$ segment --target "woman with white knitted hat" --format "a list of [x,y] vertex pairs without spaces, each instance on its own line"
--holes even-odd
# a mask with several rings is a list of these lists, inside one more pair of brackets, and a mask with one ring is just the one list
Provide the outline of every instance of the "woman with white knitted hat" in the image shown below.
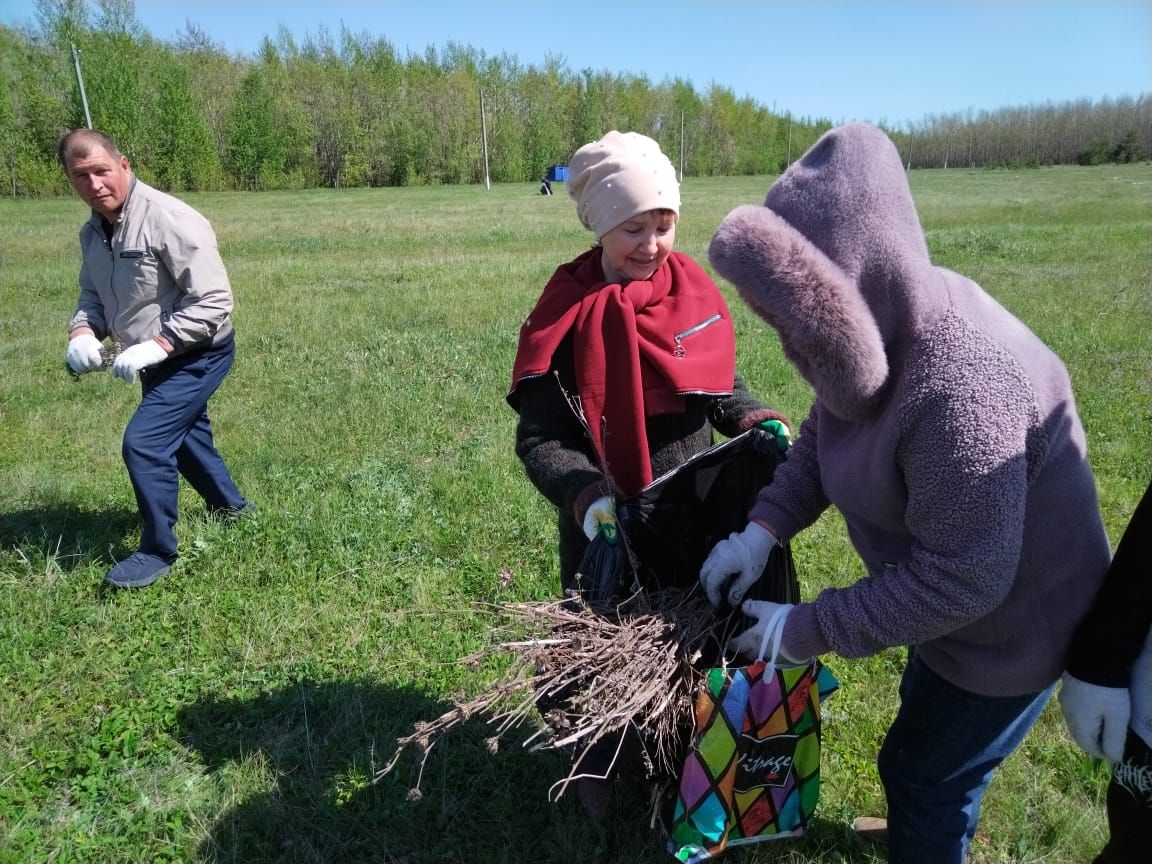
[[515,447],[530,480],[557,509],[561,582],[565,589],[575,587],[575,575],[588,543],[602,526],[615,524],[615,500],[631,497],[656,478],[713,444],[714,430],[730,438],[758,424],[771,423],[782,440],[788,435],[788,419],[750,396],[735,368],[735,339],[730,313],[713,280],[688,256],[673,250],[681,202],[675,169],[654,140],[638,133],[613,131],[577,150],[570,162],[568,188],[581,223],[598,238],[592,247],[556,270],[521,329],[508,403],[519,413]]

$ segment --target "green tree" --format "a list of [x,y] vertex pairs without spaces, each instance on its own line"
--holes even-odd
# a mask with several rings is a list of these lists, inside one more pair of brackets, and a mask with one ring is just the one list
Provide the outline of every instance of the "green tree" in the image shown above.
[[250,62],[231,57],[194,23],[188,22],[176,39],[172,49],[173,60],[183,68],[189,91],[198,112],[204,120],[219,162],[226,149],[227,117],[242,77],[251,66]]
[[64,69],[54,60],[58,52],[40,49],[27,35],[5,27],[0,27],[0,194],[35,195],[64,191],[67,185],[56,160],[56,146],[60,135],[69,127],[70,95]]
[[125,32],[101,32],[97,31],[80,38],[78,44],[84,59],[82,72],[93,126],[115,139],[122,151],[144,162],[149,149],[143,122],[145,97],[141,77],[144,55],[141,44],[132,34]]
[[[538,179],[540,173],[534,173],[527,155],[527,133],[526,100],[520,84],[524,74],[514,57],[504,54],[494,58],[482,58],[476,85],[484,94],[490,174],[495,182],[522,182],[534,177]],[[472,180],[483,180],[483,140],[478,138],[480,145]],[[473,127],[482,134],[478,114],[472,119]]]
[[667,100],[669,104],[669,121],[676,130],[677,136],[677,152],[676,159],[678,164],[682,135],[683,140],[682,145],[684,157],[683,171],[686,177],[703,173],[697,163],[701,156],[698,152],[708,144],[702,137],[701,124],[704,108],[701,101],[690,82],[684,79],[677,78],[668,86]]
[[361,104],[355,97],[352,87],[353,78],[349,65],[355,61],[357,50],[347,31],[341,33],[344,50],[337,53],[325,29],[318,36],[307,41],[301,54],[288,63],[287,74],[294,83],[293,92],[301,107],[313,142],[315,166],[324,185],[333,187],[364,185],[368,172],[367,145]]
[[556,58],[547,58],[543,70],[527,69],[522,78],[520,84],[524,107],[525,145],[525,163],[531,179],[537,179],[550,165],[566,163],[573,149],[567,134],[564,112],[564,84],[565,70]]
[[[611,76],[605,73],[586,68],[574,82],[569,92],[567,113],[571,120],[570,135],[576,147],[597,139],[613,128],[610,106]],[[620,130],[624,131],[642,131],[640,130]]]
[[58,49],[65,50],[69,49],[70,45],[89,31],[90,23],[89,9],[85,0],[36,0],[36,16],[40,31],[48,42]]
[[151,138],[155,146],[152,166],[157,181],[161,187],[172,191],[209,189],[218,187],[220,179],[220,160],[205,119],[192,98],[185,69],[173,60],[164,65],[154,82],[158,95]]
[[[780,115],[715,83],[699,94],[682,78],[655,84],[645,77],[588,68],[574,74],[559,57],[548,56],[541,66],[522,66],[513,55],[490,57],[468,45],[451,42],[400,57],[387,39],[343,29],[335,41],[324,27],[300,44],[283,26],[252,56],[230,56],[191,21],[171,44],[156,40],[138,23],[133,0],[36,0],[36,25],[26,29],[0,28],[0,194],[37,194],[66,187],[54,161],[59,134],[86,123],[72,60],[73,45],[79,52],[93,123],[114,136],[142,176],[170,189],[261,188],[479,182],[485,171],[479,97],[483,91],[490,177],[500,183],[536,179],[550,165],[567,161],[576,148],[614,128],[651,135],[686,175],[771,173],[782,170],[832,124],[826,120]],[[935,116],[889,132],[907,163],[917,168],[1144,160],[1152,150],[1152,98],[1142,96]]]
[[348,48],[351,53],[350,86],[358,105],[364,132],[365,184],[371,186],[392,185],[398,136],[397,130],[402,122],[401,95],[404,77],[403,66],[396,57],[393,47],[387,40],[364,36],[353,38],[354,45]]
[[253,190],[263,188],[263,182],[269,174],[283,171],[285,155],[283,143],[276,129],[271,97],[260,69],[252,69],[242,80],[227,120],[228,133],[225,165],[240,188]]
[[305,188],[322,184],[315,153],[315,132],[301,95],[299,78],[294,74],[300,63],[302,54],[293,37],[285,28],[281,27],[275,43],[265,39],[258,64],[269,98],[269,108],[273,122],[272,131],[274,138],[270,152],[274,158],[267,160],[262,169],[261,180],[262,188]]

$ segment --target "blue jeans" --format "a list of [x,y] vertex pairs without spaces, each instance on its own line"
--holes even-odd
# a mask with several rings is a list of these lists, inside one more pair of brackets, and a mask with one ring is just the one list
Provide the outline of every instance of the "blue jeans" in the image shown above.
[[225,344],[187,355],[178,356],[141,373],[142,400],[124,433],[122,452],[134,490],[143,523],[140,550],[172,562],[177,558],[177,541],[174,529],[178,516],[179,475],[183,475],[211,510],[239,509],[246,504],[216,448],[206,408],[209,398],[215,393],[232,366],[235,351],[233,340]]
[[1050,697],[1056,684],[1041,692],[1015,697],[989,697],[968,692],[952,685],[933,672],[912,651],[900,685],[901,707],[885,738],[877,762],[888,805],[888,851],[890,864],[963,864],[978,823],[981,802],[994,769],[1019,745]]

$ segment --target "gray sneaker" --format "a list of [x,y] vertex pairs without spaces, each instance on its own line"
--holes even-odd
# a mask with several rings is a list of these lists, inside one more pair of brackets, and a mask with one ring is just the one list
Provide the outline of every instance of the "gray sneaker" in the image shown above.
[[105,582],[117,588],[131,589],[147,587],[169,571],[171,564],[158,557],[138,550],[127,558],[115,565],[105,576]]

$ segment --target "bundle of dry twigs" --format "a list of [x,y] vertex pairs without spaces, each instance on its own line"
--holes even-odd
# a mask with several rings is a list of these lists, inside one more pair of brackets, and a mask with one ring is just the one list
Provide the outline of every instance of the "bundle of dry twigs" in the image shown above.
[[[430,750],[444,733],[474,716],[484,713],[497,732],[488,742],[494,750],[503,734],[540,715],[547,724],[524,742],[530,750],[572,748],[585,751],[601,739],[633,729],[639,733],[650,775],[674,776],[684,755],[685,729],[691,722],[693,696],[704,672],[701,662],[711,666],[720,655],[732,628],[730,617],[720,617],[697,587],[638,594],[611,609],[593,610],[577,596],[552,602],[503,604],[485,607],[497,621],[491,631],[496,639],[527,630],[527,638],[506,639],[462,660],[474,666],[497,654],[511,654],[514,659],[506,675],[477,697],[456,702],[455,707],[431,722],[416,723],[411,734],[398,739],[394,757],[376,774],[376,781],[392,771],[404,750],[414,746],[420,753],[420,771],[411,795],[416,796]],[[553,787],[558,798],[575,777],[574,769]]]

